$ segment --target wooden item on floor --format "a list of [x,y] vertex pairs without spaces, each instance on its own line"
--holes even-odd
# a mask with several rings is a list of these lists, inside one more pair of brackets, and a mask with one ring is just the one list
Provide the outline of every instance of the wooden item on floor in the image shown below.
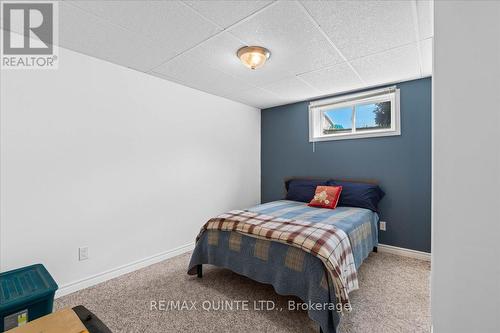
[[22,326],[10,330],[5,333],[39,333],[41,332],[46,333],[89,333],[88,331],[80,319],[72,309],[67,308],[29,322]]

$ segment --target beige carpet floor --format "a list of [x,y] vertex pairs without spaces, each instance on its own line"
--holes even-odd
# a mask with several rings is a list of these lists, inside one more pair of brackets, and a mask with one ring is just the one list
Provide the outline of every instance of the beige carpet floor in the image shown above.
[[[190,252],[100,284],[57,299],[55,303],[56,309],[82,304],[92,311],[105,322],[114,333],[125,332],[137,333],[144,332],[164,333],[179,332],[318,332],[317,326],[304,311],[287,311],[288,300],[296,300],[292,297],[277,295],[271,286],[258,283],[227,270],[204,265],[204,276],[201,280],[186,274]],[[351,294],[352,312],[343,316],[339,332],[373,333],[410,332],[430,332],[429,281],[430,263],[383,253],[372,253],[359,270],[360,289]],[[249,310],[204,311],[202,305],[206,300],[215,302],[237,300],[250,302]],[[151,301],[172,301],[197,301],[196,310],[169,311],[151,310]],[[271,300],[278,307],[286,310],[260,311],[254,309],[253,300]]]

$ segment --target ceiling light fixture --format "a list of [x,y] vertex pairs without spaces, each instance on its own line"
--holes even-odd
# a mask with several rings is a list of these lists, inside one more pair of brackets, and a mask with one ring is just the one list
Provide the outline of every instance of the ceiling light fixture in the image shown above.
[[271,54],[269,50],[263,47],[257,46],[246,46],[241,48],[237,51],[237,55],[241,62],[247,67],[253,70],[262,67],[269,58]]

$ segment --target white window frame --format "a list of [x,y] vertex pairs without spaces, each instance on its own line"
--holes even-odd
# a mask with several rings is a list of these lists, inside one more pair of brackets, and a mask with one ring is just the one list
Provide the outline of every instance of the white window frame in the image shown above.
[[[399,90],[394,86],[387,88],[373,90],[361,93],[332,98],[311,102],[309,105],[309,142],[350,139],[401,135],[400,118],[400,105]],[[391,128],[356,131],[356,116],[355,107],[364,104],[376,103],[391,101]],[[321,126],[323,113],[334,108],[344,108],[351,107],[352,111],[352,128],[351,132],[324,134]]]

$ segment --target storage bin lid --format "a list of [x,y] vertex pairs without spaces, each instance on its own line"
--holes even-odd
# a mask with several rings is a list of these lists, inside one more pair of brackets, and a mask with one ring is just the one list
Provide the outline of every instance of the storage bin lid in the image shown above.
[[51,276],[42,264],[33,265],[17,269],[2,273],[0,273],[0,311],[2,311],[26,303],[49,296],[57,290],[58,286]]

